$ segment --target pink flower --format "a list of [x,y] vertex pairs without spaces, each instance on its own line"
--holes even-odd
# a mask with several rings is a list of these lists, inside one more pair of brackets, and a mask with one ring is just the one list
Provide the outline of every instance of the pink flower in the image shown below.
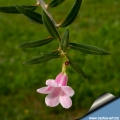
[[64,108],[68,108],[72,106],[72,101],[70,97],[74,95],[74,91],[71,87],[67,86],[68,77],[67,77],[66,73],[61,72],[56,78],[55,80],[51,79],[49,79],[46,81],[46,85],[48,86],[44,87],[43,87],[39,89],[37,89],[37,92],[44,94],[48,94],[45,99],[45,102],[47,106],[54,107],[56,106],[60,103]]

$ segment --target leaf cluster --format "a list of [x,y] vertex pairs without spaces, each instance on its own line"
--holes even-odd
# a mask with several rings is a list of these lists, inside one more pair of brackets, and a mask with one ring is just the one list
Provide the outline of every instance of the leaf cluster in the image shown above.
[[[42,1],[40,4],[37,4],[34,6],[26,5],[22,5],[6,6],[0,7],[0,12],[2,12],[10,14],[22,14],[26,16],[27,18],[36,23],[41,24],[45,26],[47,31],[49,32],[50,36],[49,36],[46,38],[34,41],[31,41],[23,43],[18,47],[25,48],[29,48],[40,47],[49,43],[53,41],[54,40],[58,40],[59,45],[57,50],[53,50],[52,52],[46,53],[43,54],[37,57],[32,59],[25,62],[23,63],[30,64],[37,64],[49,61],[56,58],[63,58],[66,60],[64,61],[69,61],[69,63],[72,68],[86,79],[87,78],[86,76],[78,64],[70,58],[70,57],[67,53],[68,49],[69,49],[81,52],[88,54],[99,55],[106,55],[110,54],[110,53],[106,51],[99,48],[93,46],[80,43],[70,43],[69,40],[69,31],[68,26],[72,24],[76,18],[79,12],[81,6],[82,0],[75,0],[75,1],[72,7],[69,12],[66,16],[61,22],[57,24],[49,12],[49,8],[53,8],[56,7],[64,2],[66,0],[53,0],[47,5],[44,3],[42,6],[42,2],[45,2],[42,0],[38,0],[41,1]],[[35,11],[41,4],[41,6],[42,8],[42,14],[38,13]],[[58,29],[62,27],[67,27],[62,35],[61,34]],[[45,7],[44,4],[46,5]]]

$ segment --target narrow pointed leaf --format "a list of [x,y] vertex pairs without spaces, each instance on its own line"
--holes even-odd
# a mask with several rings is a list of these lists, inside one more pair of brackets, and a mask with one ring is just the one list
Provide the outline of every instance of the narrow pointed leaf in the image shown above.
[[102,55],[106,55],[110,54],[110,53],[106,51],[96,47],[84,44],[83,44],[69,43],[71,49],[75,50],[88,54]]
[[73,22],[74,22],[74,21],[77,16],[78,12],[79,12],[82,1],[83,0],[76,0],[76,1],[73,6],[66,18],[61,22],[59,26],[61,27],[65,27],[69,25]]
[[56,52],[52,52],[50,53],[42,54],[41,56],[34,58],[25,62],[25,64],[38,64],[49,61],[55,58],[60,58],[60,54],[59,56]]
[[61,39],[61,49],[65,52],[66,51],[68,47],[69,37],[69,29],[67,28],[64,33]]
[[49,7],[55,7],[63,3],[65,0],[52,0],[52,1],[49,5]]
[[55,38],[60,38],[59,32],[58,31],[53,22],[47,14],[43,11],[43,22],[49,33]]
[[83,71],[76,62],[75,62],[67,55],[68,60],[69,58],[69,63],[71,67],[83,77],[86,79],[87,79],[87,78]]
[[42,19],[43,21],[43,23],[52,37],[55,38],[57,38],[55,36],[48,25],[48,24],[44,18]]
[[[0,7],[0,12],[1,12],[12,14],[21,14],[21,12],[14,6],[2,6],[4,7]],[[26,8],[30,10],[34,10],[38,7],[36,6],[30,6],[24,5],[21,7]]]
[[18,46],[24,48],[28,48],[39,47],[47,44],[54,40],[54,39],[50,37],[42,40],[32,41],[24,43]]
[[15,5],[16,8],[23,14],[33,21],[39,23],[39,24],[43,24],[42,19],[42,18],[41,14],[38,13],[31,10],[27,8],[25,8],[21,6]]

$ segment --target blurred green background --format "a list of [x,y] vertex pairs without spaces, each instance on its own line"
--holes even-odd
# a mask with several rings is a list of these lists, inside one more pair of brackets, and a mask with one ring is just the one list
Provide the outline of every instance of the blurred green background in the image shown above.
[[[120,0],[83,0],[81,8],[79,14],[77,18],[72,25],[69,26],[70,32],[70,41],[73,42],[88,44],[99,47],[111,53],[110,55],[106,56],[100,56],[84,54],[79,52],[70,51],[71,57],[76,61],[77,61],[88,77],[88,81],[85,80],[70,67],[66,70],[69,77],[68,85],[72,87],[75,91],[75,94],[72,98],[73,104],[71,108],[67,110],[62,108],[61,105],[54,108],[50,108],[45,105],[44,99],[46,95],[43,95],[36,92],[36,88],[37,89],[45,85],[45,81],[49,78],[55,78],[56,75],[61,72],[61,60],[57,59],[48,62],[43,64],[28,66],[21,63],[32,58],[38,56],[43,52],[48,52],[57,49],[58,44],[56,40],[49,44],[45,46],[39,48],[29,49],[22,49],[17,46],[22,43],[27,41],[38,40],[47,37],[49,34],[43,25],[35,24],[30,21],[23,15],[17,15],[0,13],[0,120],[65,120],[70,120],[81,117],[87,112],[97,97],[106,92],[110,92],[116,96],[120,95],[120,42]],[[75,0],[66,0],[64,3],[56,8],[50,9],[54,17],[57,22],[61,21],[67,14]],[[16,4],[21,5],[33,5],[37,2],[35,0],[31,0],[27,1],[23,0],[19,1],[13,0],[3,1],[5,0],[0,0],[0,6],[8,6]],[[61,35],[65,28],[60,28],[59,30]],[[41,13],[41,8],[38,8],[37,11]],[[46,0],[47,4],[51,0]]]

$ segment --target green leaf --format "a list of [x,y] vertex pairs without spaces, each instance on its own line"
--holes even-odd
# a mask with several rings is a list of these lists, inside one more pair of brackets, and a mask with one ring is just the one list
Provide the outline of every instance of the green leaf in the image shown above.
[[70,43],[69,44],[71,49],[75,50],[88,54],[102,55],[107,55],[111,53],[107,52],[106,51],[96,47],[84,44]]
[[56,38],[51,30],[48,25],[46,21],[46,19],[45,21],[43,17],[43,22],[48,31],[53,38]]
[[25,8],[21,6],[15,5],[16,8],[23,14],[33,21],[39,23],[39,24],[43,24],[42,19],[42,18],[41,14],[38,13],[31,10],[27,8]]
[[49,7],[55,7],[63,3],[65,0],[52,0],[52,1],[49,5]]
[[[13,14],[20,14],[21,12],[14,6],[2,6],[4,7],[0,7],[0,12],[8,13]],[[24,5],[21,7],[26,8],[30,10],[34,10],[38,7],[36,6],[30,6]]]
[[61,49],[65,52],[66,51],[68,47],[69,37],[69,29],[67,28],[64,33],[61,39]]
[[82,1],[83,0],[76,0],[76,1],[73,6],[66,18],[61,22],[59,26],[61,27],[65,27],[69,25],[73,22],[74,22],[75,18],[76,18],[80,8]]
[[58,52],[54,51],[56,52],[47,53],[43,54],[40,56],[32,59],[25,62],[25,64],[38,64],[49,61],[55,58],[60,58],[61,56],[57,54],[60,52],[56,51]]
[[42,40],[32,41],[24,43],[18,46],[24,48],[28,48],[39,47],[47,44],[54,40],[54,39],[50,37]]
[[53,22],[47,14],[43,11],[43,22],[48,31],[52,36],[54,38],[60,38],[59,32],[58,31]]
[[68,60],[69,58],[69,63],[73,69],[77,72],[83,77],[86,79],[87,79],[87,78],[83,71],[76,62],[75,62],[67,55]]

